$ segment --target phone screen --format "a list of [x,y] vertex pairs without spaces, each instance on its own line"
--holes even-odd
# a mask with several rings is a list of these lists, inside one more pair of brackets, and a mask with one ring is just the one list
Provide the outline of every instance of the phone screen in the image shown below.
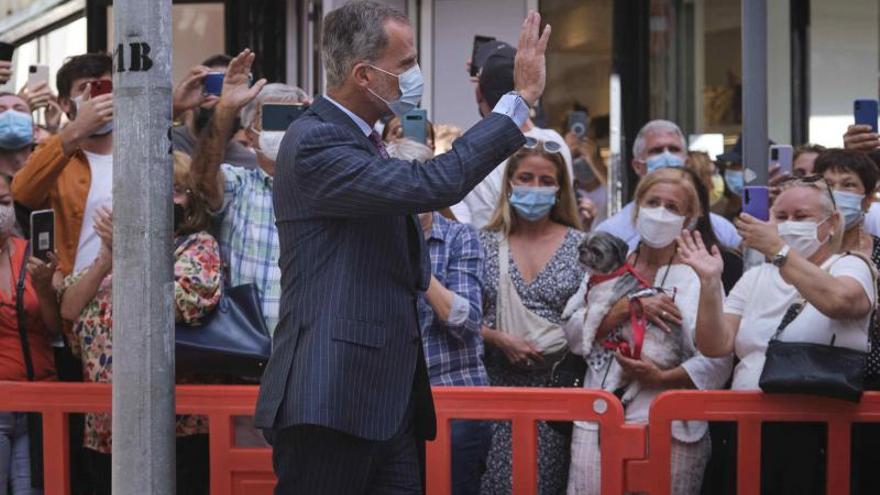
[[49,209],[47,210],[41,210],[32,212],[30,217],[31,231],[31,243],[33,256],[37,257],[45,262],[49,262],[48,253],[53,252],[55,245],[55,214],[54,210]]
[[298,118],[308,109],[308,105],[302,104],[264,104],[262,108],[262,115],[261,117],[262,129],[268,131],[286,131],[292,122]]

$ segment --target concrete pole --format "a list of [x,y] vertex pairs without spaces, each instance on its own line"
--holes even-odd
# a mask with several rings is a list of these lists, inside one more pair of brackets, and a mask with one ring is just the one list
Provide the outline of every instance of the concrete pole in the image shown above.
[[742,58],[743,62],[742,107],[743,163],[747,185],[766,185],[768,180],[768,135],[767,110],[767,0],[742,0]]
[[113,435],[112,488],[114,494],[171,495],[175,494],[174,352],[173,275],[171,231],[172,205],[172,171],[168,133],[172,121],[171,80],[172,39],[171,0],[114,0],[114,94],[115,98],[114,173],[113,348]]

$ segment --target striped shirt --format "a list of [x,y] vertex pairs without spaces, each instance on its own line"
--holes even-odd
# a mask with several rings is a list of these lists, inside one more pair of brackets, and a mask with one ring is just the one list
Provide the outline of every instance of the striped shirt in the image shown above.
[[423,295],[418,300],[419,318],[429,376],[432,385],[451,386],[484,386],[489,384],[482,360],[483,346],[481,331],[482,305],[482,283],[481,279],[483,259],[482,249],[476,231],[470,226],[451,221],[434,212],[432,229],[426,241],[430,252],[432,274],[443,286],[455,294],[450,315],[446,322],[439,320]]
[[229,267],[229,281],[232,286],[250,283],[255,284],[260,293],[264,318],[271,334],[278,322],[281,290],[280,285],[281,272],[278,264],[280,249],[272,198],[273,178],[261,169],[249,169],[223,164],[221,170],[224,176],[224,198],[222,208],[214,215],[222,219],[219,240],[223,262]]

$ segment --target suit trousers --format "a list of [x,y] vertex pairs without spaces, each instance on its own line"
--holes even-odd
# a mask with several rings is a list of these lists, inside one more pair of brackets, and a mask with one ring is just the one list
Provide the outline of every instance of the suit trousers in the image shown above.
[[413,405],[412,400],[399,431],[391,439],[383,441],[371,441],[322,426],[312,425],[298,425],[269,432],[273,449],[273,466],[278,480],[274,495],[323,495],[373,494],[378,495],[419,494],[424,492],[424,441],[416,439],[413,418]]

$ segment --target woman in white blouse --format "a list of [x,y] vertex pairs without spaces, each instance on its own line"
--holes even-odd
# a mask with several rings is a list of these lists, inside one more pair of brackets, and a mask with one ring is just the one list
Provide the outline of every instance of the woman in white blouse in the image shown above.
[[[653,286],[664,289],[662,294],[640,299],[643,315],[655,325],[669,331],[683,331],[687,339],[693,339],[701,283],[693,269],[681,262],[676,252],[676,239],[684,227],[692,225],[701,214],[699,199],[690,175],[681,169],[663,168],[643,178],[636,191],[635,224],[641,238],[639,246],[628,256],[628,261],[642,278],[652,282]],[[631,380],[638,381],[642,390],[625,406],[627,423],[647,423],[650,403],[661,391],[673,389],[714,389],[723,387],[730,374],[733,357],[708,358],[697,353],[673,369],[662,370],[650,361],[628,359],[620,353],[606,350],[602,342],[630,319],[630,300],[625,296],[611,308],[597,329],[595,341],[584,345],[582,338],[583,312],[575,313],[565,327],[571,351],[583,355],[589,354],[584,388],[604,389],[606,372],[612,360],[616,360]],[[672,424],[672,493],[679,495],[695,494],[700,492],[704,470],[711,451],[707,423],[698,421],[679,421]],[[567,494],[588,495],[600,493],[599,425],[576,421],[572,439],[572,457]]]
[[[823,180],[796,180],[786,185],[774,203],[770,222],[764,222],[743,214],[737,224],[746,245],[760,252],[772,261],[749,270],[736,285],[725,302],[719,289],[723,263],[716,249],[707,251],[698,235],[683,235],[679,241],[679,257],[699,275],[701,289],[696,328],[697,348],[707,356],[722,356],[734,351],[740,360],[735,370],[732,388],[736,390],[757,390],[768,343],[776,331],[789,307],[803,297],[808,305],[785,329],[781,340],[828,344],[834,339],[835,345],[866,351],[870,318],[876,298],[873,271],[867,262],[857,256],[836,254],[842,238],[843,221],[828,187]],[[820,454],[825,448],[825,429],[803,424],[765,424],[762,451],[762,493],[803,494],[824,492],[824,460]]]

